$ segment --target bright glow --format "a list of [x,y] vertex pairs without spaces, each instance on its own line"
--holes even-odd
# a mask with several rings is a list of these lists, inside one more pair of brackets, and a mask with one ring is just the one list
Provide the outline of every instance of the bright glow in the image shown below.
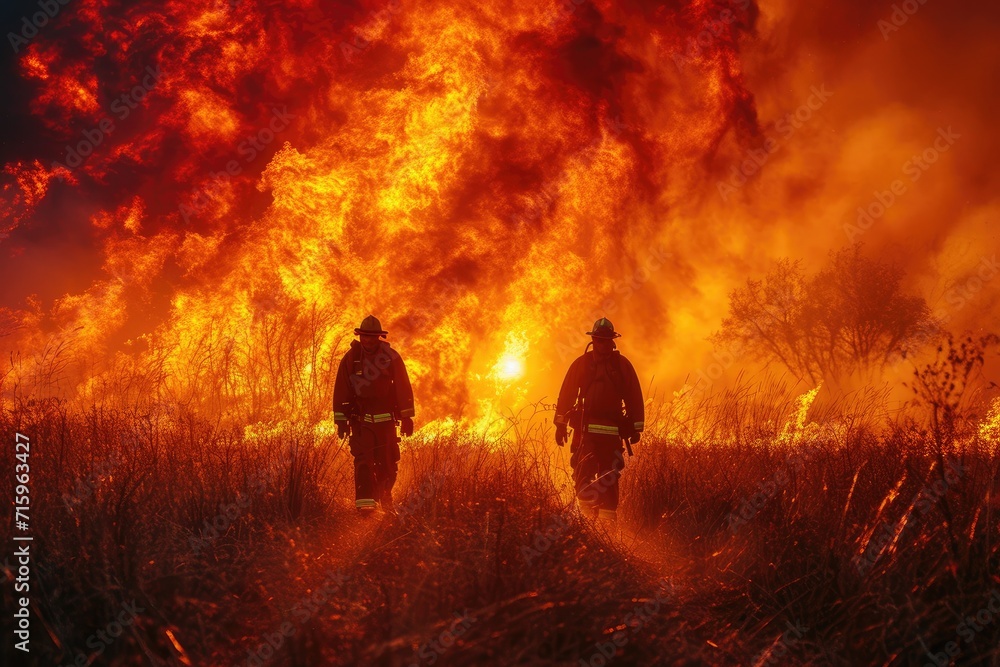
[[498,371],[497,375],[500,379],[507,380],[513,380],[522,377],[524,372],[524,368],[522,360],[511,355],[506,355],[497,363]]
[[529,347],[525,331],[514,331],[508,333],[505,338],[504,347],[491,369],[489,376],[496,384],[496,389],[499,394],[509,387],[513,382],[522,378],[525,374],[525,360]]

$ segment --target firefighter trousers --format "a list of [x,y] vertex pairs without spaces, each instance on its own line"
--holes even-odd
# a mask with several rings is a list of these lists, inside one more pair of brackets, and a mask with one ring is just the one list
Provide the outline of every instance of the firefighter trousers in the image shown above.
[[581,502],[595,509],[616,510],[619,502],[619,479],[624,466],[624,447],[618,435],[593,433],[576,431],[571,444],[571,454],[570,463],[572,468],[576,493]]
[[384,508],[392,505],[391,492],[396,480],[400,453],[395,421],[372,423],[356,419],[351,421],[350,449],[354,462],[355,492],[356,502],[371,500],[379,501]]

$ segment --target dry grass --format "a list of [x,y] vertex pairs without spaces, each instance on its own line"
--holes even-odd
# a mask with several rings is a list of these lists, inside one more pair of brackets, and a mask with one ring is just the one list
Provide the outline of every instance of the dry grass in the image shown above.
[[[905,417],[874,426],[870,417],[825,414],[834,429],[787,425],[796,398],[777,386],[763,385],[708,399],[692,419],[664,406],[626,469],[619,531],[580,519],[568,495],[567,452],[553,447],[541,413],[512,419],[501,438],[446,435],[404,449],[396,498],[403,515],[364,520],[353,514],[350,456],[333,437],[317,437],[312,429],[286,427],[248,440],[241,429],[220,427],[187,415],[167,421],[120,411],[76,413],[55,402],[23,403],[2,415],[2,431],[30,434],[35,560],[33,645],[35,664],[71,664],[91,636],[133,598],[145,611],[93,664],[247,665],[249,652],[291,625],[269,665],[572,664],[589,661],[618,629],[627,641],[612,662],[619,664],[925,664],[950,641],[958,641],[958,664],[1000,664],[998,617],[968,644],[956,636],[961,619],[986,607],[991,589],[1000,586],[1000,515],[997,447],[968,431],[943,452],[933,438]],[[474,619],[456,643],[438,652],[429,646],[464,612]],[[669,599],[636,628],[634,608],[654,600],[665,576],[672,581]],[[302,611],[332,571],[344,576],[315,611]],[[938,461],[961,461],[961,476],[946,483]],[[854,559],[883,541],[870,566],[859,572]],[[754,504],[759,504],[733,529],[730,515]],[[10,474],[0,482],[5,498],[12,493]],[[800,626],[802,635],[782,635],[788,623]],[[14,608],[10,586],[4,588],[4,607]],[[3,664],[16,664],[9,641]]]

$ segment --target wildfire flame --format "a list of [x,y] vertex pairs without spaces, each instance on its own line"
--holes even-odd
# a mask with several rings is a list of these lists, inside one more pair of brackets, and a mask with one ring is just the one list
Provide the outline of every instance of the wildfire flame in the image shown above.
[[[746,84],[741,51],[757,31],[760,12],[754,2],[689,0],[679,3],[410,1],[340,2],[254,0],[136,3],[114,10],[106,0],[78,0],[18,54],[21,74],[36,89],[30,109],[46,133],[36,155],[4,166],[1,199],[17,308],[8,313],[8,349],[22,352],[8,381],[32,396],[58,395],[87,404],[183,405],[249,422],[328,417],[332,375],[355,326],[367,313],[378,315],[409,366],[421,419],[476,421],[508,402],[554,394],[564,369],[583,348],[590,323],[606,314],[625,335],[621,343],[645,380],[666,366],[677,377],[717,320],[728,288],[767,257],[747,259],[753,227],[731,228],[732,209],[716,201],[715,178],[762,136],[754,97]],[[30,240],[38,230],[72,229],[73,240],[43,252]],[[702,270],[692,258],[694,250],[709,264],[744,257],[726,270]]]
[[991,406],[987,414],[979,425],[978,434],[982,441],[988,444],[991,452],[995,452],[1000,446],[1000,396],[993,399]]
[[[313,407],[346,335],[368,311],[379,314],[409,364],[424,415],[476,418],[503,393],[551,383],[553,341],[578,347],[596,296],[613,290],[614,274],[662,234],[661,218],[686,173],[738,121],[752,126],[753,110],[740,82],[736,43],[756,15],[751,6],[683,77],[669,59],[671,48],[715,11],[705,3],[650,9],[644,17],[633,16],[609,2],[485,4],[415,2],[342,6],[323,3],[143,4],[111,19],[100,2],[80,2],[83,42],[39,41],[27,48],[21,68],[41,89],[33,108],[54,133],[67,137],[65,160],[50,169],[38,162],[7,165],[20,187],[7,191],[6,206],[29,216],[46,196],[74,197],[106,183],[113,194],[88,214],[106,273],[88,288],[55,298],[53,312],[19,313],[21,319],[56,325],[75,354],[107,359],[77,381],[61,376],[59,390],[86,400],[102,400],[100,389],[113,374],[143,373],[159,397],[262,418],[273,407],[297,415]],[[81,165],[70,159],[80,127],[99,126],[118,90],[129,92],[146,67],[162,69],[162,77]],[[690,95],[680,103],[649,97],[649,85],[683,85]],[[20,341],[26,349],[43,349],[53,332],[32,328]],[[125,185],[123,168],[140,173]],[[113,73],[99,63],[110,54]]]

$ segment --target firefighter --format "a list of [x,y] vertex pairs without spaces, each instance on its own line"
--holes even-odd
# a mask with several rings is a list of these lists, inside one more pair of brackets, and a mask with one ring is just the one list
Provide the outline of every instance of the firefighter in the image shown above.
[[624,464],[624,451],[627,446],[631,456],[631,444],[638,443],[644,427],[644,406],[640,384],[633,366],[616,348],[615,339],[621,336],[607,318],[600,318],[588,333],[592,339],[584,353],[570,365],[559,394],[554,421],[556,443],[563,447],[568,439],[568,427],[573,430],[570,452],[576,493],[581,509],[586,516],[615,521],[619,497],[618,483]]
[[333,400],[334,418],[340,438],[350,435],[349,446],[354,460],[356,509],[365,514],[375,509],[377,503],[387,512],[393,511],[392,488],[395,482],[400,455],[397,422],[402,436],[411,436],[413,432],[414,402],[412,390],[402,358],[384,339],[388,333],[374,316],[368,315],[354,332],[360,340],[353,341],[340,363],[335,382]]

